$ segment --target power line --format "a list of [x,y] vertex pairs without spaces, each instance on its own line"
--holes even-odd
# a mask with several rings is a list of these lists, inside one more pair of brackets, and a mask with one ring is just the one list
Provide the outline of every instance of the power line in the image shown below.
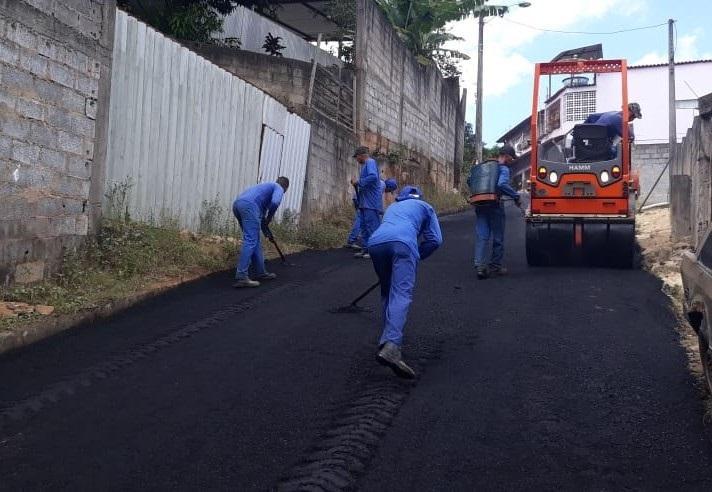
[[595,35],[610,35],[636,31],[656,28],[667,25],[667,22],[658,24],[634,28],[605,32],[568,31],[540,28],[512,20],[506,17],[502,17],[501,19],[514,24],[531,29],[546,32],[565,34]]

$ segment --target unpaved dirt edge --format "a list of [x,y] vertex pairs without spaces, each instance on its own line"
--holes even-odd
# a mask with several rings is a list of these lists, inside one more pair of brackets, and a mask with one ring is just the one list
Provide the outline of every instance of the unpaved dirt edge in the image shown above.
[[676,326],[680,343],[686,352],[688,368],[694,379],[696,388],[704,406],[704,424],[712,424],[712,397],[706,387],[699,352],[697,336],[687,321],[684,308],[684,292],[680,267],[683,253],[692,249],[686,242],[674,241],[671,236],[670,215],[670,207],[662,207],[648,210],[638,215],[637,220],[636,233],[642,254],[642,268],[659,278],[663,282],[662,291],[670,300],[673,313],[677,321]]
[[215,272],[202,272],[184,276],[149,287],[139,294],[124,298],[111,300],[98,307],[71,314],[62,314],[39,318],[17,326],[9,330],[0,332],[0,355],[34,343],[77,326],[113,316],[135,305],[161,295],[184,284],[196,281]]

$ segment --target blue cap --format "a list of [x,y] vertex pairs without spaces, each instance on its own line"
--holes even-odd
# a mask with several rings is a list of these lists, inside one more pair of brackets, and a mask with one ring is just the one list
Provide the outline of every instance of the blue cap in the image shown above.
[[422,199],[422,193],[420,189],[415,186],[407,185],[402,188],[400,193],[396,199],[398,201],[403,201],[409,199]]
[[387,192],[391,192],[396,190],[398,186],[397,182],[394,178],[390,178],[385,180],[385,189]]

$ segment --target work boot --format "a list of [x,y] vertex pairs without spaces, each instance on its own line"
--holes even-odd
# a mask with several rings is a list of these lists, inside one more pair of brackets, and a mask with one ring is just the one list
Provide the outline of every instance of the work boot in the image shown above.
[[354,254],[354,258],[357,258],[370,259],[370,255],[367,250],[363,249],[362,250]]
[[490,266],[489,271],[492,277],[493,276],[503,276],[507,275],[508,271],[505,267],[501,266]]
[[406,379],[414,379],[416,375],[414,370],[403,361],[400,348],[392,342],[387,342],[382,345],[376,357],[379,364],[390,367],[397,376]]
[[489,277],[489,273],[486,267],[477,267],[477,277],[479,280],[483,280],[488,278]]
[[247,277],[240,279],[236,279],[235,284],[234,282],[232,286],[235,288],[251,288],[258,287],[260,286],[260,282],[251,279]]
[[272,280],[277,278],[277,274],[269,272],[266,272],[256,277],[256,280],[261,281],[268,280]]

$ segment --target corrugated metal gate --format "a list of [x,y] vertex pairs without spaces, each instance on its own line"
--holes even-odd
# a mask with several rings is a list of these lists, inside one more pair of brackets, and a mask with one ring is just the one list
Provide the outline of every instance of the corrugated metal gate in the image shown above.
[[107,185],[131,180],[133,184],[127,204],[132,217],[143,220],[165,216],[178,219],[179,225],[194,230],[200,229],[200,213],[204,203],[217,201],[226,213],[231,213],[232,200],[242,190],[264,179],[272,180],[281,174],[289,177],[292,184],[281,209],[288,207],[298,212],[301,207],[310,132],[310,125],[266,94],[176,43],[121,11],[117,10],[110,110],[107,177]]

